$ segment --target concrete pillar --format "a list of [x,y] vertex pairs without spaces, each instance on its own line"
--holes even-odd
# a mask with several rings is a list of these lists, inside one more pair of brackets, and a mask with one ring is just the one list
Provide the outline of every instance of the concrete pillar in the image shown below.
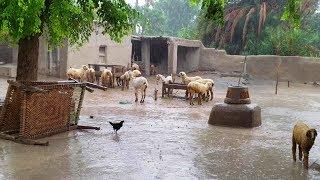
[[150,49],[151,44],[149,40],[142,40],[141,45],[141,55],[142,61],[145,67],[145,73],[148,77],[150,74],[150,53],[151,47]]
[[169,45],[168,43],[168,73],[175,75],[177,74],[177,58],[178,48],[177,44],[176,44],[172,42],[171,41]]
[[18,45],[16,45],[12,47],[13,49],[12,54],[13,52],[12,57],[12,62],[13,64],[17,64],[18,58]]
[[48,44],[43,36],[42,35],[39,39],[39,47],[38,64],[38,74],[47,75],[51,74],[50,73],[50,62],[48,60]]

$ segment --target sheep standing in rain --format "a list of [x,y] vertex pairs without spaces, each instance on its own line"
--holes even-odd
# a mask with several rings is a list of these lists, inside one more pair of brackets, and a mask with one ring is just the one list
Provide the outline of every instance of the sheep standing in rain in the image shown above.
[[211,86],[209,88],[205,96],[208,101],[210,96],[210,100],[213,100],[213,91],[214,81],[211,79],[200,79],[195,81],[205,84],[208,83],[210,83]]
[[212,82],[208,82],[204,84],[205,83],[195,81],[191,81],[187,86],[187,91],[189,95],[190,103],[190,105],[194,105],[193,100],[193,98],[194,94],[198,94],[198,104],[200,105],[202,104],[202,100],[203,98],[210,88],[210,87],[214,86],[212,84]]
[[67,72],[67,76],[70,80],[70,78],[80,81],[81,81],[81,82],[86,80],[86,72],[88,69],[89,68],[85,65],[83,65],[82,68],[78,69],[70,67]]
[[202,79],[200,76],[196,76],[192,77],[186,76],[188,75],[184,72],[180,72],[178,75],[180,78],[181,76],[182,83],[185,84],[189,84],[190,82]]
[[88,70],[86,72],[86,76],[87,82],[94,83],[95,81],[95,70],[92,68],[88,68]]
[[166,77],[160,74],[157,74],[156,77],[157,82],[161,80],[162,82],[162,83],[166,84],[173,83],[172,73],[171,75]]
[[106,69],[102,70],[102,71],[100,79],[102,86],[106,86],[111,85],[112,81],[113,74],[112,74],[111,70],[107,69]]
[[122,90],[127,89],[129,89],[130,75],[130,71],[126,71],[123,75],[120,76],[120,80],[122,83]]
[[140,103],[144,103],[144,102],[146,95],[146,91],[148,86],[148,82],[146,78],[142,76],[136,77],[133,72],[130,71],[130,79],[132,79],[132,85],[134,89],[135,93],[135,102],[138,102],[138,93],[141,92],[141,98]]
[[301,162],[302,158],[302,154],[303,156],[303,163],[306,168],[308,168],[308,164],[309,152],[313,145],[316,137],[317,135],[317,131],[314,129],[310,129],[306,124],[299,122],[294,126],[294,127],[292,139],[292,148],[293,160],[296,161],[296,147],[298,144],[299,154],[299,159]]

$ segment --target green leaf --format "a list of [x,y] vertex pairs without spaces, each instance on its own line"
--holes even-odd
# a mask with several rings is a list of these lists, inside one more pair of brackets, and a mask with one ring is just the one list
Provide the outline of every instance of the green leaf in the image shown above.
[[295,28],[300,28],[301,22],[301,16],[302,12],[300,10],[301,4],[303,0],[288,0],[286,5],[285,10],[283,14],[281,19],[286,21],[290,23]]
[[93,21],[96,19],[103,28],[106,33],[110,35],[111,39],[118,41],[120,41],[123,36],[131,32],[133,25],[133,21],[137,14],[135,10],[130,7],[124,0],[0,0],[0,32],[7,35],[16,44],[19,40],[31,37],[37,34],[41,34],[45,35],[51,45],[59,45],[68,40],[70,44],[80,45],[87,41],[93,30]]

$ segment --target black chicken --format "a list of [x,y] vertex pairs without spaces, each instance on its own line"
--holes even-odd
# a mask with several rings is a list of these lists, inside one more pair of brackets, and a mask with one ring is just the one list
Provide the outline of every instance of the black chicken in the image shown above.
[[110,122],[109,120],[109,122],[113,127],[114,131],[116,132],[123,126],[123,122],[125,121],[115,122]]

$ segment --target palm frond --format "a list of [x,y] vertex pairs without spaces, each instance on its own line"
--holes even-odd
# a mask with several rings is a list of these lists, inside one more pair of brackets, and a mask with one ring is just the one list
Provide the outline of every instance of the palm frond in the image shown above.
[[243,28],[242,39],[243,40],[243,44],[245,44],[246,40],[245,42],[245,39],[248,29],[248,23],[252,14],[255,12],[255,7],[252,7],[246,16],[245,23]]
[[260,36],[262,28],[262,26],[263,26],[266,19],[266,4],[264,1],[260,6],[259,18],[258,31],[258,36]]
[[232,25],[230,35],[230,42],[234,41],[233,40],[233,36],[235,31],[235,29],[240,19],[245,15],[246,9],[244,8],[245,9],[240,9],[239,13],[237,15],[234,19]]

